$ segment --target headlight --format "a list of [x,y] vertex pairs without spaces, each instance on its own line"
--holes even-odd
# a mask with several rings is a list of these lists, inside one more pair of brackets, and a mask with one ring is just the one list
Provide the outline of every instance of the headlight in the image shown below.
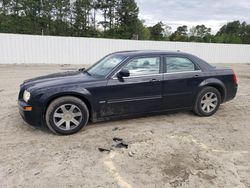
[[23,94],[23,100],[26,102],[28,102],[31,96],[30,91],[29,93],[26,89]]

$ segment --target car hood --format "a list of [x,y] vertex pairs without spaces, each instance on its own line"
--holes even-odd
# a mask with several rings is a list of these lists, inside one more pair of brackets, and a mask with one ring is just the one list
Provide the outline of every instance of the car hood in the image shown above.
[[57,87],[61,85],[74,84],[88,82],[97,80],[96,79],[96,78],[91,76],[86,73],[79,71],[67,71],[69,72],[65,72],[50,74],[51,75],[42,76],[31,79],[24,81],[24,83],[22,85],[25,89],[34,90],[42,89],[52,87]]

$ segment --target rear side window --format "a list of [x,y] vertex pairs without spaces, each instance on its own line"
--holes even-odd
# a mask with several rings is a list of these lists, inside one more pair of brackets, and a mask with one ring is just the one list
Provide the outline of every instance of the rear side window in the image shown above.
[[167,73],[183,72],[199,70],[195,65],[193,62],[186,58],[178,57],[167,57],[166,60],[166,65]]

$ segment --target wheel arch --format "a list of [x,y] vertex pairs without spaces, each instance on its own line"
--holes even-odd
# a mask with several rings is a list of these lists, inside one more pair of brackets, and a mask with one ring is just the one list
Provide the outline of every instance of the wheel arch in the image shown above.
[[225,101],[226,97],[226,88],[224,84],[221,80],[215,78],[211,78],[209,79],[208,79],[202,82],[199,86],[200,89],[199,90],[197,93],[198,94],[203,88],[208,87],[213,87],[219,91],[221,95],[221,102],[223,103]]
[[209,87],[213,87],[219,91],[221,95],[221,101],[222,103],[225,99],[225,91],[221,85],[212,83],[205,86]]
[[83,101],[86,105],[88,109],[89,113],[89,119],[91,122],[93,115],[93,107],[91,103],[87,98],[87,97],[81,94],[77,93],[59,93],[49,97],[45,102],[44,106],[43,107],[42,116],[44,120],[45,116],[48,106],[55,100],[62,97],[66,97],[68,96],[75,97]]

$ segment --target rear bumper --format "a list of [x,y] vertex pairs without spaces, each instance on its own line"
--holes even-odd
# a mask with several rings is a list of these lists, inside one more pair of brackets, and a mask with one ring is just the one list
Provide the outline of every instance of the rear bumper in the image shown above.
[[25,107],[31,106],[24,101],[20,100],[18,102],[19,110],[19,112],[24,121],[33,126],[37,127],[41,127],[41,118],[38,114],[34,108],[33,107],[32,111],[27,111],[26,112]]
[[238,85],[236,85],[227,90],[227,94],[226,97],[224,101],[225,102],[229,101],[235,98],[237,93],[238,87]]

